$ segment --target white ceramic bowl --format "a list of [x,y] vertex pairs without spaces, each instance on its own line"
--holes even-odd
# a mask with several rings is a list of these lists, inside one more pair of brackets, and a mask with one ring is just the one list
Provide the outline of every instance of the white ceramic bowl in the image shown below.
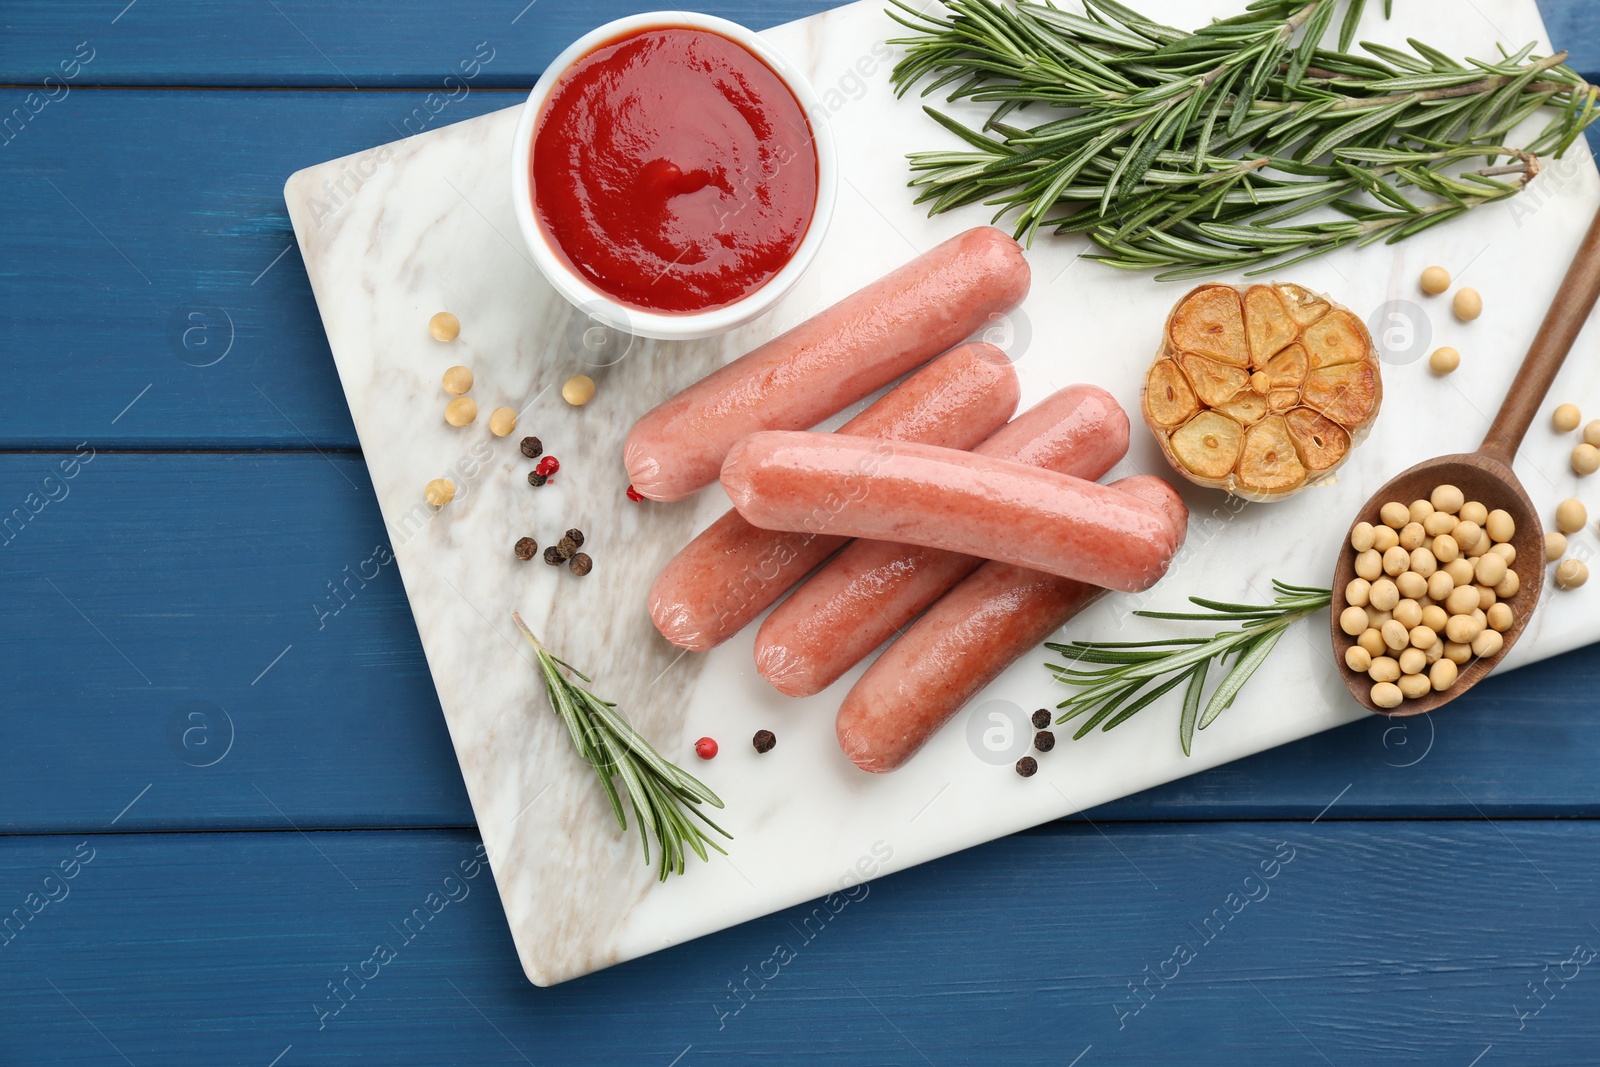
[[[694,339],[714,336],[744,325],[767,311],[790,290],[814,257],[830,222],[837,186],[837,161],[826,109],[798,68],[757,34],[731,21],[708,15],[678,11],[656,11],[625,17],[601,26],[576,40],[548,66],[530,93],[516,129],[511,160],[513,202],[522,235],[538,269],[563,297],[606,325],[640,336],[662,339]],[[731,304],[700,312],[669,313],[642,309],[623,302],[595,287],[574,269],[538,221],[534,207],[534,190],[529,162],[534,130],[558,78],[575,62],[605,44],[648,28],[684,27],[711,31],[734,41],[759,58],[776,73],[794,95],[810,122],[817,162],[817,195],[810,226],[788,263],[759,288]]]

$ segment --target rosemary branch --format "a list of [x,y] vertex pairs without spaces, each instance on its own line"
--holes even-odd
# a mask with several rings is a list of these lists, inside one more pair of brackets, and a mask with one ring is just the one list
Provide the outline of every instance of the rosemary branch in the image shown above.
[[[1239,629],[1222,630],[1209,637],[1184,637],[1142,642],[1094,642],[1046,643],[1046,647],[1066,658],[1066,664],[1046,663],[1057,680],[1078,690],[1056,706],[1066,711],[1056,719],[1059,725],[1088,714],[1089,718],[1072,735],[1079,740],[1097,727],[1110,731],[1178,685],[1186,685],[1179,722],[1180,743],[1186,756],[1190,754],[1195,730],[1205,728],[1233,703],[1242,687],[1267,658],[1285,631],[1294,621],[1330,606],[1331,590],[1291,585],[1274,580],[1275,603],[1268,605],[1221,602],[1198,597],[1188,598],[1201,612],[1135,611],[1139,617],[1188,621],[1240,623]],[[1233,664],[1201,710],[1201,701],[1212,662],[1220,666],[1231,657]],[[1081,664],[1097,665],[1092,670],[1078,669]]]
[[[1400,240],[1487,203],[1514,195],[1538,173],[1540,155],[1560,155],[1599,114],[1600,91],[1564,65],[1565,53],[1537,58],[1531,43],[1494,61],[1458,61],[1414,39],[1407,50],[1363,43],[1366,56],[1348,52],[1366,0],[1347,0],[1336,50],[1320,48],[1341,0],[1255,0],[1240,14],[1189,33],[1153,22],[1113,0],[1084,0],[1084,16],[1030,0],[945,0],[946,14],[922,14],[900,0],[890,0],[889,15],[916,35],[891,41],[907,49],[891,75],[899,95],[926,81],[921,92],[994,105],[982,128],[973,129],[929,106],[924,110],[968,147],[911,154],[912,186],[933,214],[980,201],[1016,218],[1016,236],[1031,240],[1041,228],[1086,233],[1101,251],[1090,258],[1124,269],[1159,269],[1162,279],[1194,278],[1224,268],[1281,266],[1346,245]],[[1554,113],[1525,145],[1505,144],[1513,129],[1545,107]],[[1018,125],[1013,115],[1036,105],[1056,114],[1037,125]],[[1345,217],[1284,225],[1319,207]],[[1473,157],[1484,157],[1482,169],[1461,168]]]
[[665,881],[669,874],[685,872],[686,844],[703,860],[709,860],[707,847],[727,853],[690,815],[731,841],[731,836],[699,810],[702,802],[722,809],[723,803],[708,787],[664,758],[615,711],[616,703],[602,700],[572,680],[590,683],[591,679],[550,652],[536,637],[516,612],[513,619],[535,650],[551,708],[564,723],[578,753],[593,766],[620,828],[627,830],[627,820],[613,778],[620,777],[633,806],[647,863],[651,857],[650,837],[657,839],[659,880]]

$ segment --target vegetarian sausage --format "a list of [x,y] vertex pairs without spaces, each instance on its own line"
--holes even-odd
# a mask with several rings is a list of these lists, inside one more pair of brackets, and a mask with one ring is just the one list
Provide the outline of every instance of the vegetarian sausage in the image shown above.
[[[812,695],[830,685],[984,561],[974,556],[887,541],[857,540],[848,546],[767,617],[757,634],[754,651],[757,670],[778,690],[790,696]],[[1019,416],[973,448],[974,453],[1003,458],[1091,480],[1100,478],[1127,452],[1130,419],[1110,394],[1094,386],[1077,385],[1064,388]]]
[[1165,574],[1182,536],[1157,506],[1096,483],[1002,459],[933,446],[797,431],[755,433],[736,443],[723,467],[722,482],[739,514],[760,528],[798,530],[902,542],[981,556],[1121,591],[1141,591]]
[[[840,748],[859,768],[879,773],[895,770],[912,757],[940,727],[1021,656],[1029,652],[1106,591],[1095,586],[992,561],[981,566],[931,607],[872,664],[850,691],[839,710],[836,725]],[[1141,475],[1117,481],[1109,488],[1139,497],[1157,507],[1176,530],[1186,529],[1187,510],[1176,492],[1158,477]]]
[[661,501],[678,500],[715,481],[727,451],[738,438],[761,429],[808,429],[965,339],[1020,302],[1029,290],[1030,270],[1018,244],[998,229],[978,226],[951,239],[690,386],[642,416],[629,433],[624,446],[624,462],[633,487],[644,496]]
[[[730,510],[694,539],[667,564],[652,585],[649,601],[652,620],[664,637],[677,646],[697,651],[710,649],[735,634],[847,540],[840,536],[760,530]],[[1006,423],[1020,399],[1017,376],[1003,352],[988,343],[962,344],[901,383],[842,427],[840,433],[968,448]]]

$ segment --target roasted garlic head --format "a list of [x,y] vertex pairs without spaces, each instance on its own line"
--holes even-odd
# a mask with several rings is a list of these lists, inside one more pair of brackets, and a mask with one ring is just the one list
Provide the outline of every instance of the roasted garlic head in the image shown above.
[[1256,501],[1276,500],[1327,478],[1363,438],[1382,402],[1379,356],[1363,323],[1345,308],[1294,284],[1255,285],[1245,289],[1212,283],[1195,289],[1178,302],[1167,322],[1162,349],[1147,376],[1142,399],[1143,416],[1173,466],[1192,481]]

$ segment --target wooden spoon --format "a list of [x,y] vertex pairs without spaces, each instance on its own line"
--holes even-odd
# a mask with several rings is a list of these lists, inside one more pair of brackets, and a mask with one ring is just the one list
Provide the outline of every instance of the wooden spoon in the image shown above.
[[1472,659],[1461,668],[1456,682],[1445,692],[1432,691],[1389,710],[1376,707],[1371,698],[1372,679],[1345,666],[1345,654],[1356,640],[1343,632],[1338,621],[1347,604],[1344,591],[1354,576],[1354,557],[1348,534],[1339,549],[1332,585],[1331,635],[1339,670],[1352,696],[1366,709],[1392,717],[1427,713],[1461,696],[1489,673],[1512,648],[1538,604],[1546,569],[1541,518],[1512,469],[1514,455],[1574,341],[1600,295],[1600,215],[1595,216],[1516,377],[1477,452],[1442,456],[1415,465],[1384,485],[1360,508],[1350,527],[1364,521],[1379,526],[1381,505],[1391,500],[1405,503],[1428,498],[1436,487],[1446,484],[1458,486],[1469,501],[1481,501],[1490,511],[1500,507],[1511,514],[1515,523],[1515,569],[1520,583],[1518,592],[1507,601],[1514,613],[1514,624],[1503,634],[1503,648],[1493,657]]

